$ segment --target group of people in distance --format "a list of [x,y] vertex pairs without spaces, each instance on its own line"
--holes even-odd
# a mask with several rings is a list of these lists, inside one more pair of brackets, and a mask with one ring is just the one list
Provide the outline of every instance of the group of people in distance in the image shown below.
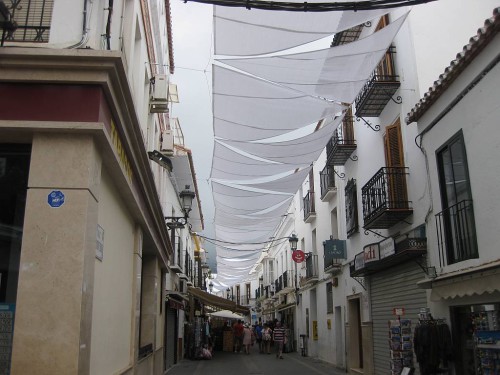
[[285,330],[280,321],[269,322],[262,325],[260,321],[251,326],[247,323],[244,324],[241,320],[239,320],[233,324],[234,353],[239,353],[243,349],[245,354],[250,354],[250,348],[256,341],[259,347],[259,353],[263,353],[271,354],[271,346],[273,343],[276,353],[276,358],[283,359],[283,347],[286,343],[288,338]]

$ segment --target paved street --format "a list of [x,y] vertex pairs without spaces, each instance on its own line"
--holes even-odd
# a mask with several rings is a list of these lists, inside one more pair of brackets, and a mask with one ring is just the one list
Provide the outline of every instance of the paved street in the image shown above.
[[286,353],[283,360],[277,359],[274,353],[269,355],[259,354],[255,346],[249,356],[242,353],[237,354],[226,352],[215,352],[213,360],[199,360],[195,361],[187,360],[183,360],[168,371],[168,375],[212,375],[221,374],[234,375],[232,374],[243,375],[247,374],[256,375],[277,375],[281,374],[294,375],[314,374],[325,375],[343,375],[346,373],[329,364],[310,357],[303,357],[298,353]]

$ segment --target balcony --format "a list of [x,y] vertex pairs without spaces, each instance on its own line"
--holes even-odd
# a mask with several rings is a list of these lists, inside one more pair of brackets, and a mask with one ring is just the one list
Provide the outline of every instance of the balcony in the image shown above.
[[464,200],[435,215],[438,243],[440,267],[451,264],[479,257],[478,250],[474,216],[473,203],[471,200]]
[[399,222],[405,219],[413,213],[410,202],[407,197],[406,178],[408,171],[408,167],[383,167],[362,187],[362,197],[364,224],[364,229],[386,229],[390,228]]
[[332,274],[332,276],[340,274],[342,271],[342,260],[347,259],[346,242],[345,240],[334,239],[332,238],[323,242],[324,256],[324,271]]
[[326,145],[327,165],[334,166],[344,166],[345,164],[357,147],[356,141],[354,140],[353,127],[353,117],[349,108],[348,112],[345,116],[342,125],[336,130],[334,134]]
[[296,285],[295,280],[295,272],[290,270],[286,271],[284,271],[282,275],[276,281],[276,294],[285,294],[289,292],[294,290]]
[[378,117],[384,109],[389,101],[400,87],[399,77],[392,72],[394,72],[393,61],[394,47],[390,47],[385,57],[377,69],[372,74],[369,80],[360,92],[355,100],[356,111],[355,114],[359,117]]
[[245,294],[239,296],[239,300],[238,304],[245,306],[251,305],[250,304],[250,296]]
[[408,237],[396,243],[390,238],[375,244],[371,244],[366,247],[370,251],[366,250],[356,255],[354,260],[350,265],[350,277],[362,277],[394,267],[402,263],[412,260],[416,261],[422,258],[427,252],[427,238]]
[[324,202],[329,200],[336,193],[337,189],[335,185],[335,178],[334,167],[327,165],[320,173],[321,202],[322,201]]
[[306,259],[305,276],[302,276],[300,282],[300,286],[303,287],[314,283],[318,281],[318,257],[319,256],[310,254],[311,255],[308,255]]
[[333,47],[353,42],[354,41],[358,40],[365,24],[361,24],[340,32],[335,33],[332,43],[331,42],[331,47]]
[[315,207],[314,196],[314,191],[309,191],[305,197],[303,198],[304,216],[304,220],[307,224],[308,223],[312,222],[316,217]]

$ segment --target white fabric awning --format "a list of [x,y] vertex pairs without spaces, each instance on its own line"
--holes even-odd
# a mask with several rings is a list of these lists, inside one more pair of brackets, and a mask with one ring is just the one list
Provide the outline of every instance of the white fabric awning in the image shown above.
[[267,143],[256,142],[224,141],[224,144],[235,148],[247,153],[277,162],[292,164],[294,163],[299,164],[307,163],[309,165],[316,161],[328,142],[335,130],[343,120],[343,116],[339,116],[325,125],[317,131],[300,138],[288,141]]
[[214,37],[215,41],[214,50],[216,55],[228,55],[239,56],[260,55],[284,50],[320,39],[377,18],[389,12],[386,10],[330,12],[273,12],[257,9],[248,10],[239,8],[214,6]]
[[500,268],[497,263],[496,268],[490,269],[479,267],[476,269],[471,269],[464,272],[459,272],[453,275],[444,275],[432,280],[431,301],[438,301],[442,299],[453,299],[467,296],[480,295],[488,293],[500,292]]
[[352,103],[386,52],[395,36],[405,20],[407,13],[380,30],[362,39],[343,45],[321,50],[295,54],[270,57],[238,59],[225,59],[220,61],[226,64],[254,75],[304,93],[315,96],[319,96],[347,103]]
[[300,167],[304,167],[308,165],[307,161],[302,163],[293,163],[289,164],[253,159],[235,151],[217,141],[214,146],[211,175],[212,179],[217,179],[233,181],[252,180],[259,178],[273,176],[288,172],[289,173]]
[[[240,130],[245,139],[249,137],[256,139],[269,129],[282,129],[282,133],[286,133],[293,129],[297,129],[314,123],[326,117],[332,116],[347,108],[341,104],[313,97],[267,81],[215,65],[213,65],[213,115],[216,120],[224,120],[214,122],[214,135],[228,140],[230,134],[235,135],[232,129],[234,123],[249,126]],[[229,135],[224,131],[229,128]]]
[[266,182],[251,184],[242,184],[242,186],[250,187],[269,190],[278,192],[294,194],[296,193],[305,179],[309,173],[312,167],[308,167],[284,177],[274,180]]

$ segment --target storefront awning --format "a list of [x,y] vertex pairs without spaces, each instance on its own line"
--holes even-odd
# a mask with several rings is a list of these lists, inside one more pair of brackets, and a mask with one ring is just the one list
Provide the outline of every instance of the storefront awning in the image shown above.
[[478,295],[482,295],[488,293],[500,292],[500,263],[495,261],[495,264],[484,265],[456,273],[440,276],[431,281],[431,301],[438,301],[442,299],[451,299],[459,297]]
[[207,305],[225,310],[230,310],[230,311],[242,314],[249,314],[249,308],[239,305],[232,301],[203,291],[197,288],[189,287],[188,289],[188,293],[202,302]]

